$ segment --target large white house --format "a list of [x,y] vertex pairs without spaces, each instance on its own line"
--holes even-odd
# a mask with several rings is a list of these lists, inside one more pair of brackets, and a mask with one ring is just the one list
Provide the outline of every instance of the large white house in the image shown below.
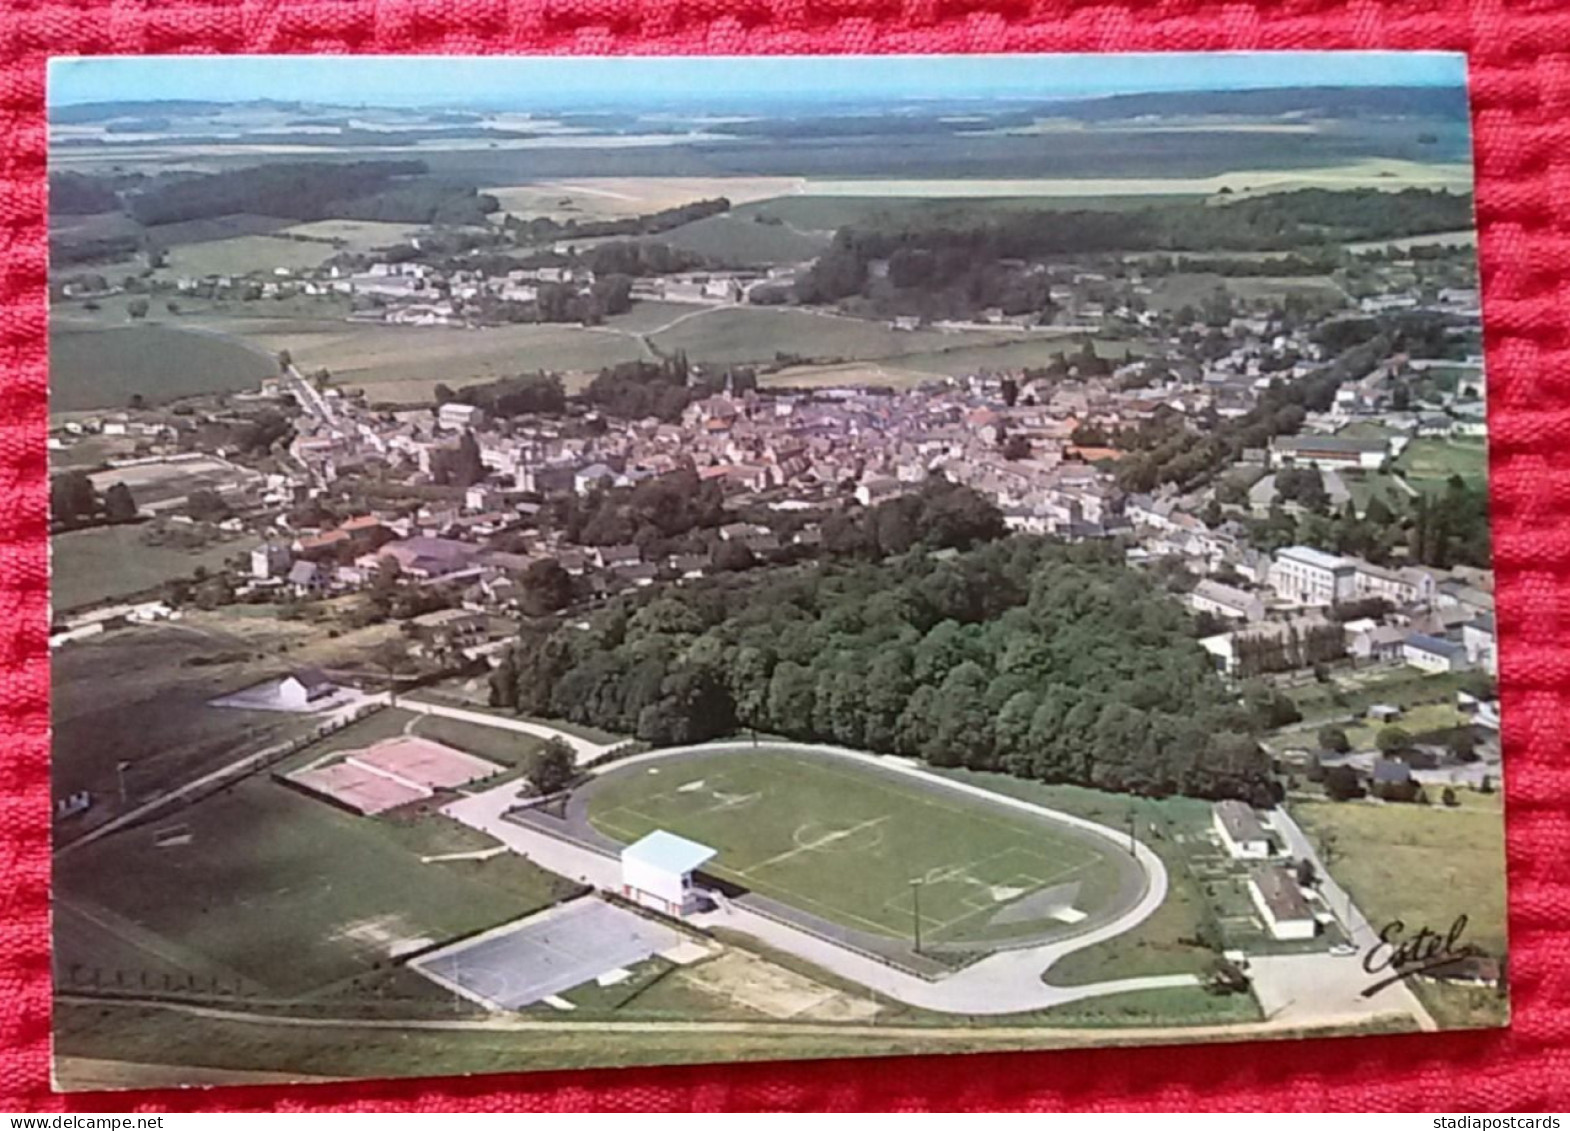
[[1269,583],[1274,592],[1283,599],[1307,605],[1329,605],[1352,599],[1356,593],[1357,562],[1305,546],[1291,546],[1276,552],[1269,573]]

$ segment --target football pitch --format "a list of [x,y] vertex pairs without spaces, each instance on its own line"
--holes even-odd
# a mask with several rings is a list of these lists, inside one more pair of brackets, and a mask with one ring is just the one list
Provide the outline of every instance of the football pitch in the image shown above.
[[602,834],[627,844],[659,828],[715,847],[719,854],[703,871],[850,929],[903,940],[912,937],[918,901],[923,942],[967,945],[1060,931],[1103,918],[1140,878],[1136,863],[1103,837],[874,768],[764,748],[628,768],[596,782],[587,800],[587,820]]

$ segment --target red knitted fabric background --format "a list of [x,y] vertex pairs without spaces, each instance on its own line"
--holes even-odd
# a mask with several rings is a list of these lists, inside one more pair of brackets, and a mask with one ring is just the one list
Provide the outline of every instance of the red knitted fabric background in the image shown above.
[[[1497,0],[1116,0],[529,0],[242,0],[0,0],[0,616],[0,1085],[0,1110],[376,1110],[1019,1109],[1426,1109],[1465,1111],[1570,1109],[1570,770],[1564,723],[1570,704],[1570,364],[1570,8],[1560,0],[1502,3]],[[328,1085],[52,1096],[48,1084],[49,1033],[46,556],[45,59],[51,54],[158,53],[786,53],[1290,49],[1448,49],[1470,54],[1489,385],[1497,591],[1502,644],[1515,1021],[1508,1031],[1299,1042],[563,1073]]]

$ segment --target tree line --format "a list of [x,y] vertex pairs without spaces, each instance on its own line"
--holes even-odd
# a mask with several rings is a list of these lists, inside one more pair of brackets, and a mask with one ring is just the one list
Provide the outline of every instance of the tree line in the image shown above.
[[139,223],[150,226],[243,213],[306,221],[336,218],[420,223],[478,223],[498,207],[495,198],[478,194],[474,187],[428,178],[425,162],[414,160],[350,162],[287,162],[160,180],[125,197],[125,211]]
[[761,569],[621,598],[589,619],[588,627],[527,627],[492,683],[496,704],[633,734],[657,744],[704,741],[744,728],[958,766],[1142,794],[1245,798],[1267,804],[1276,796],[1250,710],[1223,686],[1194,640],[1189,616],[1142,575],[1122,565],[1114,548],[1014,537],[978,545],[942,561],[924,545],[878,562],[828,563],[809,569]]
[[885,214],[838,230],[832,243],[797,284],[798,300],[808,303],[837,302],[866,292],[876,262],[887,261],[890,284],[931,292],[980,278],[998,281],[1011,277],[1003,262],[1118,251],[1265,251],[1330,246],[1344,241],[1393,238],[1470,227],[1472,196],[1417,188],[1392,194],[1371,189],[1344,191],[1305,189],[1248,198],[1218,206],[1195,203],[1171,203],[1123,211],[1091,210],[995,210],[962,205],[932,213]]

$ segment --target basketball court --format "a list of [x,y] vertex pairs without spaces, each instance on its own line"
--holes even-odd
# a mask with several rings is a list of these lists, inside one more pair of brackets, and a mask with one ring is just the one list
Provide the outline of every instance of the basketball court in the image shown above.
[[654,956],[680,947],[685,940],[679,932],[625,909],[591,896],[566,903],[409,962],[410,968],[451,991],[492,1011],[518,1010]]

